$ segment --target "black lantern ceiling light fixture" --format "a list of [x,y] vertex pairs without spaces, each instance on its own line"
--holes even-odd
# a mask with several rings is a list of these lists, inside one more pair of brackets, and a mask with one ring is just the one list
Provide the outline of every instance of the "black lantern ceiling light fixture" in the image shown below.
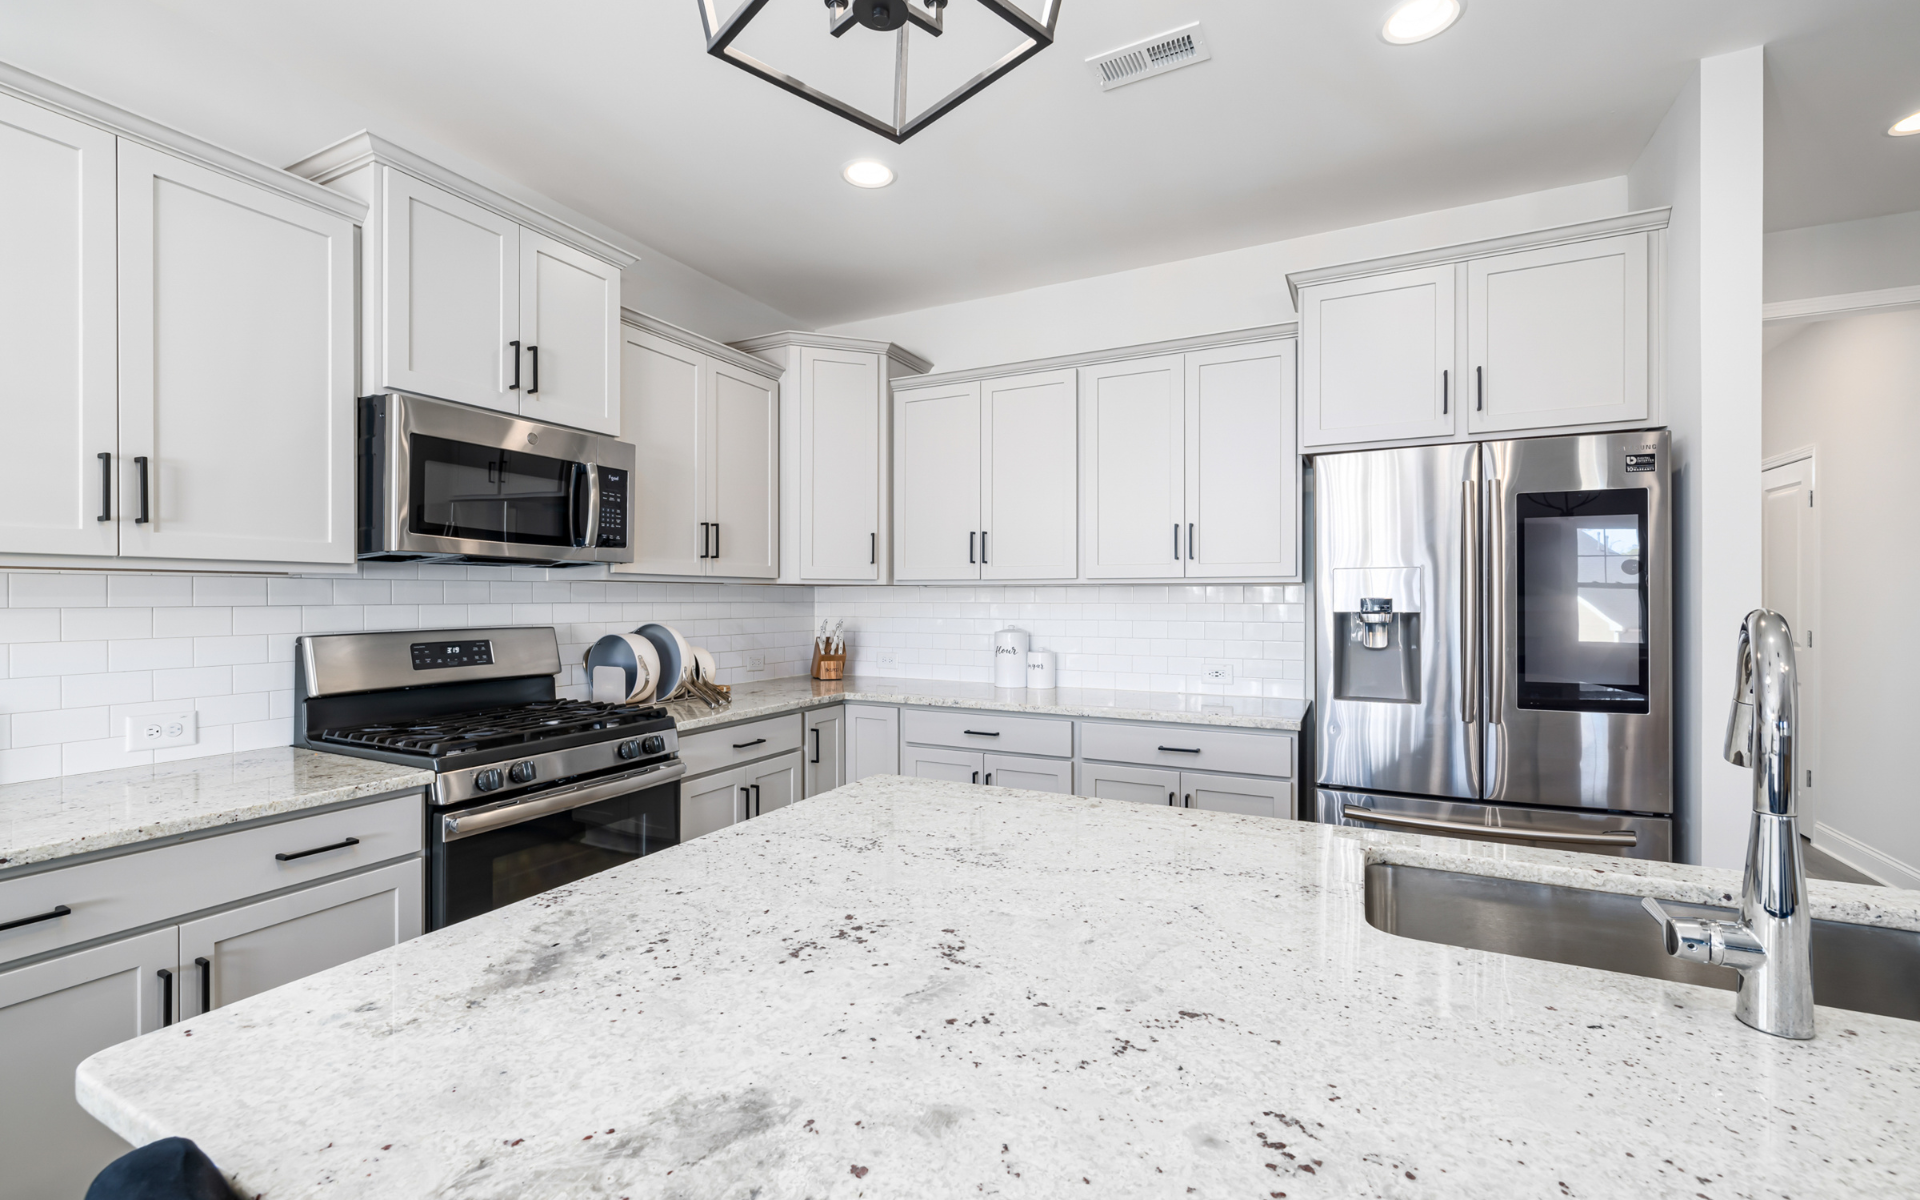
[[975,0],[980,6],[1014,27],[1022,36],[1021,44],[917,116],[908,113],[908,33],[915,27],[935,37],[942,35],[948,0],[826,0],[829,34],[838,38],[856,25],[895,36],[894,109],[891,122],[821,91],[788,74],[737,49],[732,45],[769,0],[747,0],[724,22],[716,10],[716,0],[699,0],[708,52],[896,143],[900,144],[1052,43],[1061,0],[1041,0],[1043,15],[1037,19],[1007,0]]

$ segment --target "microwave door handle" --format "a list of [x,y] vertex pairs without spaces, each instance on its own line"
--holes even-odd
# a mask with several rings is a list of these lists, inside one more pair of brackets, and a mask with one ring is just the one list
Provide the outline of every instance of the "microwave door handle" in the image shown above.
[[582,546],[593,547],[599,544],[600,525],[601,491],[599,476],[599,468],[597,464],[584,464],[582,470],[586,482],[587,502],[587,512]]

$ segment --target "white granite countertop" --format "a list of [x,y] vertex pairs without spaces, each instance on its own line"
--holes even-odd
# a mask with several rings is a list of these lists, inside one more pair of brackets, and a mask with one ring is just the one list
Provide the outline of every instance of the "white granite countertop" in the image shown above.
[[0,786],[0,870],[426,785],[434,778],[431,771],[288,747],[272,748]]
[[849,702],[942,707],[1095,718],[1188,723],[1288,731],[1300,731],[1308,706],[1306,701],[1249,697],[1066,688],[1052,690],[1002,689],[989,684],[869,677],[830,682],[796,677],[732,685],[731,707],[716,711],[697,701],[679,701],[668,706],[683,733],[726,723]]
[[[1694,899],[1729,885],[1731,873],[1607,859],[886,776],[870,779],[98,1053],[78,1070],[82,1105],[132,1143],[178,1134],[197,1140],[246,1196],[416,1198],[1236,1197],[1885,1197],[1920,1193],[1920,1024],[1823,1007],[1813,1042],[1774,1040],[1736,1022],[1729,992],[1400,939],[1365,923],[1362,886],[1369,857],[1536,879],[1561,877]],[[1871,901],[1887,922],[1920,928],[1920,893],[1817,884],[1815,915],[1842,916]]]

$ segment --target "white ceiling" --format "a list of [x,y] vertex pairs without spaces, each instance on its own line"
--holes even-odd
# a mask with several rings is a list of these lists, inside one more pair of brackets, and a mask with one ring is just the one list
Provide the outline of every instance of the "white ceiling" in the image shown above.
[[[1886,139],[1886,124],[1920,107],[1920,5],[1910,0],[1618,0],[1602,5],[1536,0],[1470,0],[1457,27],[1420,46],[1390,47],[1377,36],[1388,0],[1064,0],[1057,44],[898,148],[704,53],[696,0],[9,0],[0,13],[0,58],[269,161],[289,163],[360,128],[431,140],[630,235],[814,327],[1619,174],[1630,165],[1700,56],[1769,43],[1769,227],[1780,228],[1920,208],[1920,139]],[[881,108],[892,39],[857,29],[833,43],[820,0],[772,0],[745,45],[804,74],[837,80]],[[1206,24],[1214,61],[1102,94],[1083,59],[1197,18]],[[924,79],[955,80],[1010,37],[973,0],[951,0],[946,38],[913,42]],[[860,192],[838,178],[844,162],[878,156],[900,173],[893,188]]]

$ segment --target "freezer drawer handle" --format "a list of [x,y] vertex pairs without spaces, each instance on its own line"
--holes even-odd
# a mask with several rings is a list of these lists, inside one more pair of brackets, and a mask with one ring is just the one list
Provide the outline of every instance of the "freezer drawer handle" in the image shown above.
[[276,853],[275,860],[282,862],[287,862],[335,850],[346,848],[360,844],[360,839],[353,837],[348,837],[338,842],[294,853]]
[[1386,825],[1459,834],[1479,838],[1493,838],[1592,845],[1637,846],[1637,832],[1630,830],[1619,830],[1602,833],[1542,833],[1513,828],[1486,826],[1416,817],[1382,814],[1372,809],[1352,804],[1342,804],[1342,815],[1347,818]]
[[69,906],[62,904],[47,912],[6,922],[0,924],[0,931],[8,930],[28,925],[59,918],[70,914],[72,910]]
[[1201,753],[1201,749],[1197,748],[1190,748],[1170,747],[1161,745],[1156,748],[1162,752],[1189,754],[1197,754]]

